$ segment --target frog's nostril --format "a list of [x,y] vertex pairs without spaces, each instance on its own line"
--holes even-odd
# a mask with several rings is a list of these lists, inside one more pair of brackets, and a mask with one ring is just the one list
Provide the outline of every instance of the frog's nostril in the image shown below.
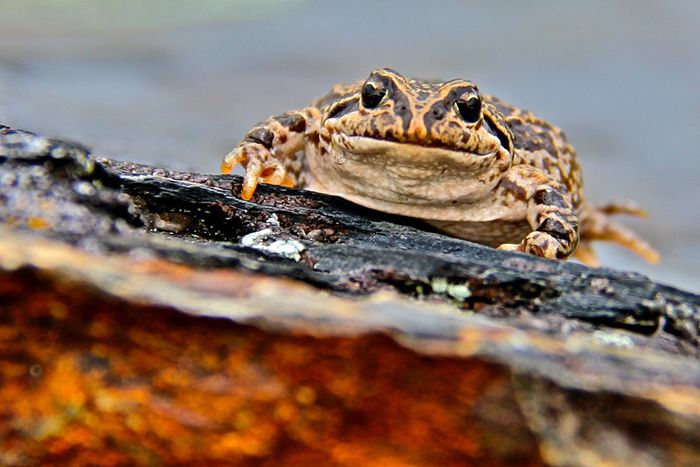
[[444,116],[445,114],[444,109],[438,107],[434,107],[431,111],[431,114],[435,120],[441,120]]

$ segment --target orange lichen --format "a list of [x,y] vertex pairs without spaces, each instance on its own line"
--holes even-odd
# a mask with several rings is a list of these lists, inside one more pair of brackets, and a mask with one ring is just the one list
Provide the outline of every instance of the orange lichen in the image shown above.
[[42,218],[34,217],[30,217],[27,221],[27,225],[30,229],[39,230],[48,229],[46,228],[50,227],[50,223],[46,220]]
[[103,299],[75,286],[38,284],[32,274],[5,275],[0,283],[0,295],[3,299],[0,350],[0,380],[0,463],[11,463],[21,459],[33,462],[108,465],[142,463],[192,463],[237,464],[263,460],[276,464],[405,464],[494,463],[539,464],[539,452],[522,419],[514,416],[506,426],[518,440],[504,452],[496,452],[487,440],[505,428],[495,420],[485,420],[478,407],[485,403],[516,407],[506,390],[485,392],[483,388],[508,387],[510,376],[499,366],[479,361],[421,356],[380,335],[326,338],[270,333],[226,321],[186,316],[174,311]]

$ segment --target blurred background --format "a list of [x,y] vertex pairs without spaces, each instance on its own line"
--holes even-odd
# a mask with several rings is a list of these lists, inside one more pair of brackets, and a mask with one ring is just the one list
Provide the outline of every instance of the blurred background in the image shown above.
[[664,282],[700,293],[700,151],[697,146],[700,133],[700,3],[696,0],[655,1],[649,0],[566,2],[557,1],[429,1],[191,0],[0,0],[0,122],[14,127],[77,140],[110,157],[216,174],[221,160],[252,124],[267,116],[303,106],[335,84],[363,79],[372,68],[389,66],[409,76],[448,79],[460,77],[475,80],[484,93],[495,94],[562,127],[579,154],[589,200],[633,200],[650,211],[650,219],[626,222],[661,251],[662,263],[652,267],[621,248],[598,244],[603,265],[641,272]]

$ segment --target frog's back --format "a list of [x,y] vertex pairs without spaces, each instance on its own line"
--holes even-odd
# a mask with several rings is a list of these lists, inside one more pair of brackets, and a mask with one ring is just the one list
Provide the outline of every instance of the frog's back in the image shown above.
[[543,171],[566,187],[566,192],[571,195],[572,203],[576,209],[582,208],[583,200],[581,171],[576,158],[576,154],[573,148],[568,142],[563,132],[555,126],[527,111],[518,108],[502,100],[492,96],[486,96],[485,100],[490,103],[502,114],[512,133],[515,151],[513,165],[523,164],[535,167]]

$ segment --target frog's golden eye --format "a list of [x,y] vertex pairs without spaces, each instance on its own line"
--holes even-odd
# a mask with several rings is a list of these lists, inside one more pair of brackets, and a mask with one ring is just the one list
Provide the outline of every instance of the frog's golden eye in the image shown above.
[[480,120],[482,103],[480,97],[476,94],[469,94],[466,98],[458,99],[454,105],[455,110],[464,121],[468,123],[474,123]]
[[383,101],[387,94],[387,88],[383,83],[374,81],[367,81],[362,88],[361,95],[362,105],[366,108],[372,109],[380,105]]

